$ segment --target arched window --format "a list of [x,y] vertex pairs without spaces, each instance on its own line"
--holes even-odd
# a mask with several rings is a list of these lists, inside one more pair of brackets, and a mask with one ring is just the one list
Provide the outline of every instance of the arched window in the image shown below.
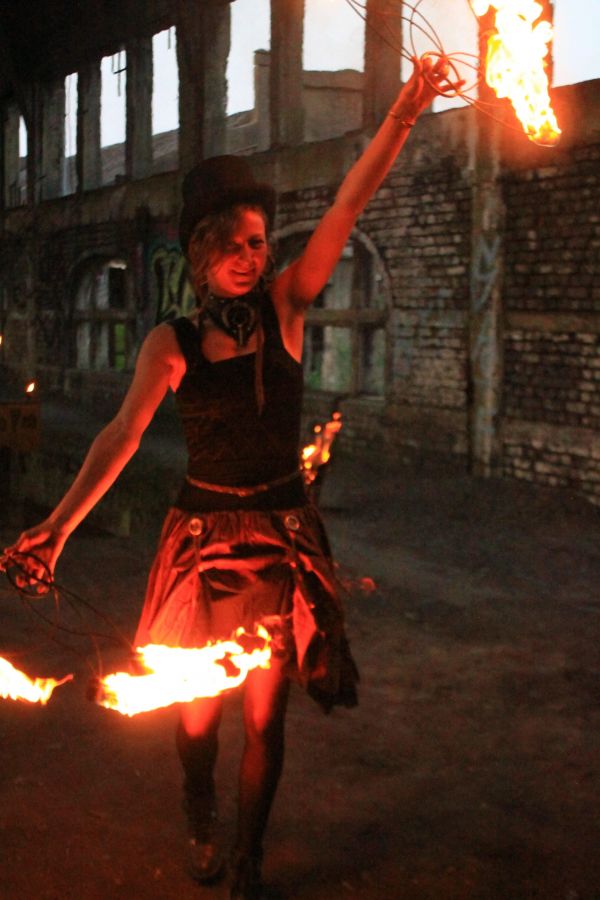
[[[303,359],[306,386],[311,389],[339,394],[381,396],[385,393],[386,371],[386,327],[389,291],[387,278],[381,261],[370,241],[358,232],[354,232],[343,252],[340,260],[329,281],[307,313]],[[279,238],[282,259],[285,265],[298,257],[309,236],[308,232],[295,232]]]
[[104,370],[123,371],[131,367],[134,316],[128,288],[126,263],[119,259],[101,259],[87,264],[79,280],[76,292],[74,314],[74,363],[77,368],[85,370]]

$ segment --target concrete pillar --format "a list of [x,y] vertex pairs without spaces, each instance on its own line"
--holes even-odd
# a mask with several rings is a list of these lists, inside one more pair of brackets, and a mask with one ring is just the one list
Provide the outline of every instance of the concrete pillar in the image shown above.
[[303,81],[303,33],[305,4],[303,0],[271,0],[271,57],[270,80],[270,109],[271,145],[275,147],[301,144],[304,138]]
[[229,0],[207,0],[205,8],[205,56],[204,123],[205,131],[204,144],[206,157],[226,152],[226,130],[227,84],[226,71],[231,45],[231,12]]
[[374,131],[382,121],[396,97],[400,86],[402,35],[401,4],[396,0],[367,0],[366,12],[364,66],[365,76],[363,98],[363,127],[368,131]]
[[263,151],[268,150],[270,145],[270,75],[271,56],[269,51],[257,50],[254,54],[254,82],[255,104],[255,117],[257,125],[257,151]]
[[94,189],[102,184],[101,153],[101,73],[100,61],[95,61],[81,67],[78,74],[77,138],[77,155],[76,164],[78,192]]
[[19,205],[21,201],[19,183],[19,111],[16,104],[10,103],[4,107],[3,126],[3,151],[2,155],[3,205],[7,207],[13,207]]
[[135,38],[126,45],[127,63],[126,94],[126,176],[133,179],[143,178],[151,174],[152,168],[152,104],[153,70],[152,37]]
[[[503,122],[476,111],[476,135],[473,144],[471,275],[469,330],[470,393],[469,426],[469,439],[471,463],[474,474],[486,477],[496,474],[500,469],[502,448],[499,431],[503,372],[502,296],[505,211],[500,180],[501,166],[500,148]],[[492,102],[491,93],[482,80],[480,87],[480,98],[484,103]],[[484,18],[480,26],[480,34],[484,35],[490,23]],[[485,53],[482,46],[481,57],[485,61]]]
[[41,150],[40,199],[47,199],[62,196],[63,192],[65,129],[65,98],[64,79],[54,81],[43,84],[41,93],[42,113]]
[[227,91],[226,70],[230,46],[230,8],[228,0],[207,0],[203,3],[191,3],[187,0],[178,0],[177,39],[177,55],[179,70],[179,153],[180,169],[183,174],[203,158],[224,153],[226,148],[226,113]]

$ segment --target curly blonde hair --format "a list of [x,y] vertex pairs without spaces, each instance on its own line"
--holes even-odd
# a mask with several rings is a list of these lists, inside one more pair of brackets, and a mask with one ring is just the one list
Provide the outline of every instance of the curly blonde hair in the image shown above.
[[246,211],[253,211],[260,214],[264,222],[268,248],[267,267],[261,278],[267,283],[274,270],[274,262],[270,240],[268,219],[261,205],[245,204],[237,204],[207,215],[197,223],[192,233],[188,246],[189,278],[197,298],[199,307],[203,305],[208,295],[207,274],[215,255],[226,252],[232,234],[239,221],[241,214]]

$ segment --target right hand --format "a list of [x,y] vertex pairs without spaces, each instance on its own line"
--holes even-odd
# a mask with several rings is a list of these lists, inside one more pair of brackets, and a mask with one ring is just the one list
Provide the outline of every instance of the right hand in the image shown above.
[[[48,572],[52,580],[57,560],[69,535],[53,523],[46,520],[38,525],[24,531],[12,545],[5,549],[1,562],[4,569],[11,565],[11,557],[15,558],[18,566],[25,571],[16,577],[17,587],[25,588],[39,586],[48,583]],[[31,552],[36,558],[28,556]]]

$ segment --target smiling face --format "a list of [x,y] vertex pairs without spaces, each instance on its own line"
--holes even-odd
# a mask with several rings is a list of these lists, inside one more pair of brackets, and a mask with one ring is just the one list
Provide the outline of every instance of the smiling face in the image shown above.
[[224,297],[240,296],[252,290],[265,270],[268,257],[268,248],[264,217],[260,210],[246,207],[240,210],[225,246],[220,249],[215,249],[211,255],[206,273],[207,286],[212,293]]

